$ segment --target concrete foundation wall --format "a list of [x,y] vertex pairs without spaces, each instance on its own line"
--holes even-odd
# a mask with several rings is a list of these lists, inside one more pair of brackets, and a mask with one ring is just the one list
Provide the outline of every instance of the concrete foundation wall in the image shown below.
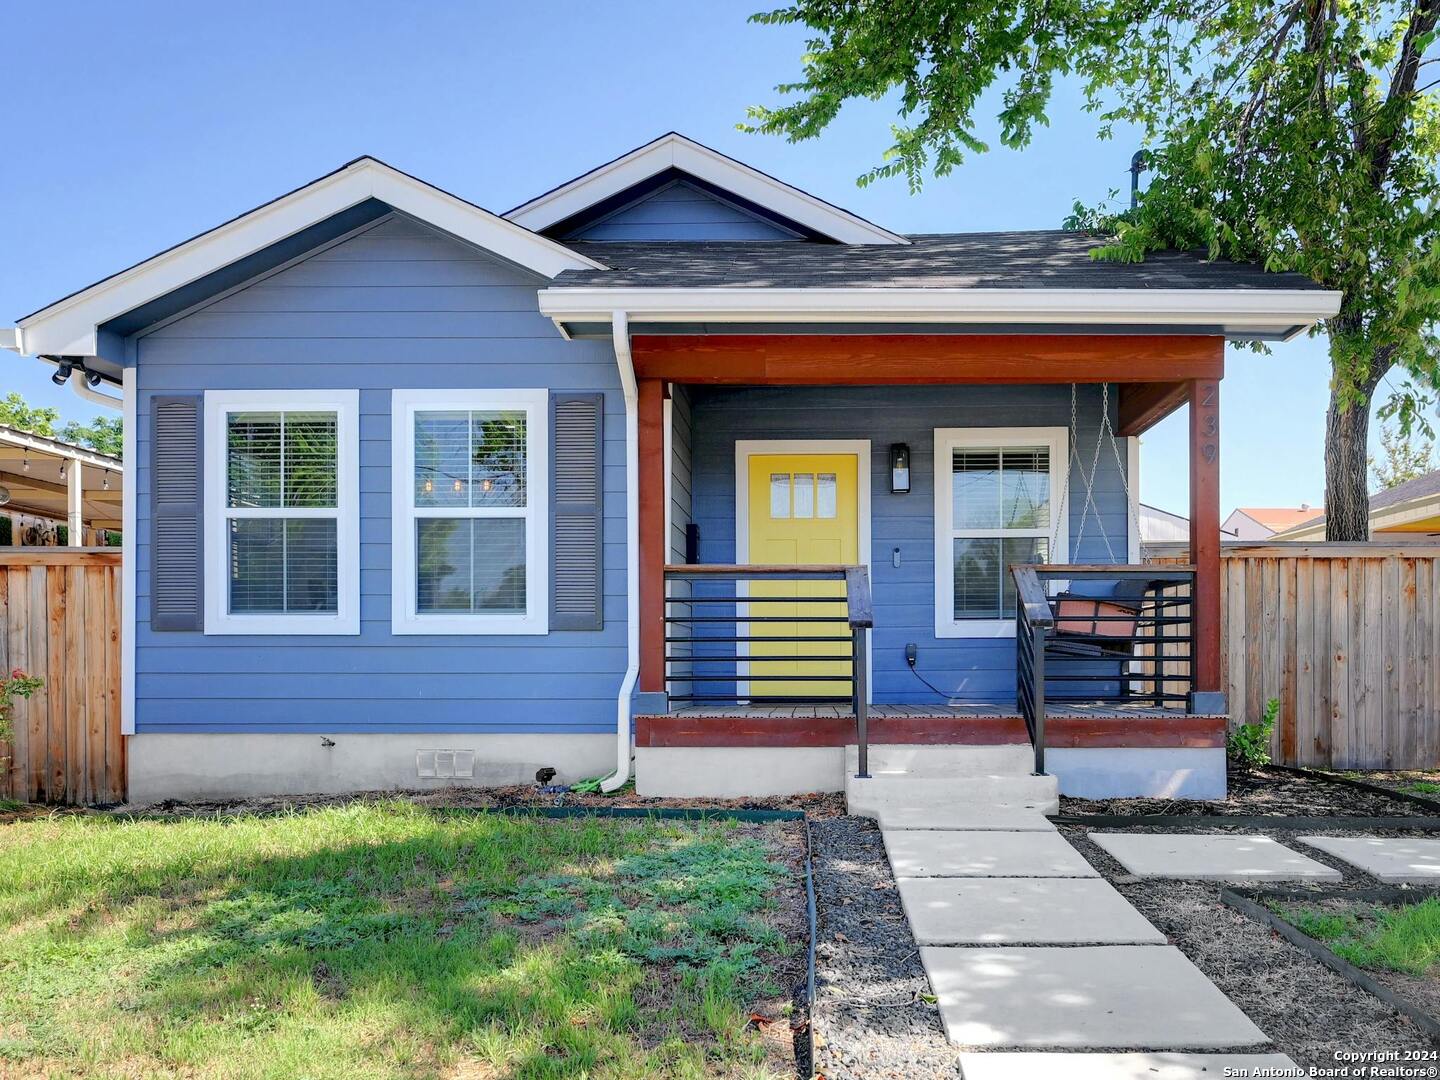
[[[404,734],[332,734],[333,746],[324,746],[320,734],[142,734],[129,738],[129,790],[131,803],[141,805],[168,799],[212,799],[284,794],[324,794],[377,789],[439,789],[452,786],[487,787],[534,782],[536,770],[547,766],[557,769],[556,784],[610,773],[614,769],[615,735],[518,735],[445,733]],[[417,771],[417,750],[473,750],[473,777],[420,778]]]
[[1061,794],[1083,798],[1160,797],[1199,799],[1222,799],[1226,792],[1226,761],[1224,748],[1097,748],[1093,749],[1048,749],[1046,755],[1046,769],[1058,778]]
[[643,796],[659,797],[726,798],[761,797],[842,790],[844,786],[844,747],[796,748],[750,747],[707,747],[637,748],[635,754],[636,793]]

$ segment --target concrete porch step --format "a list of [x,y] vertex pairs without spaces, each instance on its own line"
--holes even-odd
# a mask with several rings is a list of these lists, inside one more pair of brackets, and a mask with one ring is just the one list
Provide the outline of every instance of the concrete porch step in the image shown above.
[[1054,776],[1035,776],[1027,774],[982,774],[951,776],[915,775],[896,773],[860,779],[847,772],[846,791],[849,814],[876,818],[885,810],[903,807],[921,810],[928,808],[940,813],[962,806],[1027,808],[1042,814],[1058,813],[1058,782]]

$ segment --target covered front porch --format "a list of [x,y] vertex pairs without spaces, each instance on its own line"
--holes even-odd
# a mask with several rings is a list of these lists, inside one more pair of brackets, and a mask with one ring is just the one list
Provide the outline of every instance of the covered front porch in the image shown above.
[[[1046,750],[1224,750],[1219,662],[1218,387],[1223,368],[1221,338],[1130,335],[777,335],[635,336],[632,347],[638,384],[641,654],[635,728],[638,772],[659,751],[714,749],[839,750],[875,744],[960,745],[1032,744],[1036,771],[1046,771]],[[1141,565],[1135,506],[1139,434],[1185,403],[1191,405],[1191,565]],[[854,491],[847,490],[845,457],[855,460]],[[852,499],[854,543],[843,527]]]

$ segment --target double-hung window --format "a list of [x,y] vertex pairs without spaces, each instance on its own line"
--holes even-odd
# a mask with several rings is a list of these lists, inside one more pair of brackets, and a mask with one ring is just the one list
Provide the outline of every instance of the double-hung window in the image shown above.
[[211,634],[358,634],[358,392],[352,391],[212,391],[205,394],[205,632]]
[[544,390],[397,390],[392,393],[393,534],[392,629],[397,634],[542,634],[548,631],[548,585],[549,393]]
[[936,482],[935,487],[935,623],[937,637],[1000,636],[1014,632],[1015,589],[1009,566],[1015,563],[1065,562],[1068,548],[1068,529],[1056,521],[1062,511],[1068,449],[1065,427],[998,429],[937,429],[935,433]]

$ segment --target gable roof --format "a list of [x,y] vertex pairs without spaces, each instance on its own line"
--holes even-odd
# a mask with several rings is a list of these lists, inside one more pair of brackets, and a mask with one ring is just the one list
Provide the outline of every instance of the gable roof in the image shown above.
[[602,263],[368,156],[355,159],[339,169],[19,319],[14,341],[4,343],[19,352],[38,355],[92,356],[97,354],[99,330],[105,323],[332,218],[368,204],[379,203],[408,214],[506,260],[550,279],[566,270],[604,268]]
[[844,244],[908,246],[908,239],[677,133],[670,132],[506,212],[504,217],[539,233],[672,172],[691,177],[833,241]]
[[[1377,493],[1368,500],[1369,519],[1372,530],[1391,529],[1440,516],[1440,468]],[[1324,537],[1325,514],[1314,515],[1313,509],[1303,522],[1294,524],[1274,539],[1283,540],[1306,540]]]

